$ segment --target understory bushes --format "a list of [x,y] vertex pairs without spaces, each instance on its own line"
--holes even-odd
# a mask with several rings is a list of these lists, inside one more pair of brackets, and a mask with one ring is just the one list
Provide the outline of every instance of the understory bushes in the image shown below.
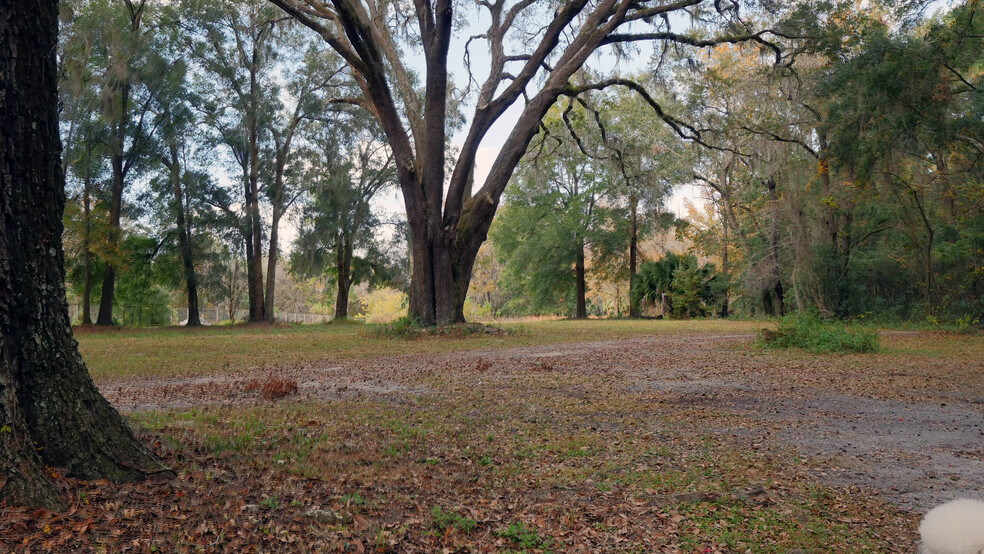
[[850,353],[876,352],[880,346],[877,330],[865,327],[851,326],[842,322],[826,321],[815,315],[790,315],[781,319],[775,329],[762,329],[759,334],[758,344],[766,348],[799,348],[815,352]]

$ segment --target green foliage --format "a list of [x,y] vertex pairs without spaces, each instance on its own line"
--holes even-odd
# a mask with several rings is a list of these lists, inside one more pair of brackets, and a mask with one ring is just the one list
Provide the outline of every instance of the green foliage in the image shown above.
[[671,252],[658,261],[644,263],[637,272],[632,301],[637,302],[647,301],[658,305],[665,299],[668,305],[670,315],[677,318],[696,317],[708,315],[723,295],[723,278],[718,275],[713,264],[700,265],[696,257],[692,255],[679,256]]
[[427,326],[409,316],[405,316],[391,323],[374,325],[366,332],[370,336],[376,338],[408,339],[410,340],[428,337],[434,337],[459,338],[485,336],[505,336],[522,334],[521,330],[507,329],[496,326],[477,323],[465,323],[442,326]]
[[820,353],[864,353],[877,351],[881,344],[876,330],[866,327],[852,327],[840,322],[827,322],[815,315],[791,315],[780,319],[776,329],[762,329],[759,334],[758,344],[763,347],[780,349],[797,348]]
[[466,533],[470,532],[476,528],[478,524],[476,520],[464,517],[454,512],[446,512],[439,506],[435,506],[431,512],[432,520],[431,527],[439,531],[444,532],[451,528],[455,528]]
[[528,526],[522,522],[515,522],[497,533],[501,537],[510,540],[523,551],[534,550],[549,552],[558,547],[556,540],[551,537],[542,538],[534,528]]

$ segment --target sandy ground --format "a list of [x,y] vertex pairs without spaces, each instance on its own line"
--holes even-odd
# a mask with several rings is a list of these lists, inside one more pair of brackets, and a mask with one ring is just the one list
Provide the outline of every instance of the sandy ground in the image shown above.
[[[875,395],[818,381],[784,379],[784,367],[796,366],[798,374],[826,371],[823,363],[814,368],[780,354],[761,354],[742,347],[751,335],[698,335],[682,337],[659,337],[498,350],[400,356],[272,368],[247,372],[176,379],[130,379],[98,383],[103,393],[123,412],[185,408],[206,404],[249,404],[264,402],[244,389],[251,380],[272,375],[296,379],[302,400],[372,397],[399,402],[404,398],[441,393],[444,380],[472,380],[476,386],[489,387],[520,374],[541,371],[603,375],[615,390],[672,406],[707,409],[713,432],[732,437],[740,444],[791,447],[823,469],[815,471],[819,482],[832,485],[853,485],[869,488],[907,510],[921,511],[943,501],[964,496],[984,498],[984,398],[971,395],[923,394],[917,382],[900,382],[900,395]],[[591,392],[563,386],[549,394],[582,395]]]

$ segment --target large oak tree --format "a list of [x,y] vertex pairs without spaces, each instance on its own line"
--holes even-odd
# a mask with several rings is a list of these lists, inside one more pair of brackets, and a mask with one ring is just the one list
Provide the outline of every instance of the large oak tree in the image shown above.
[[152,473],[169,471],[135,438],[116,410],[100,395],[85,367],[72,334],[65,294],[61,215],[66,202],[57,111],[56,49],[58,4],[56,0],[4,2],[0,22],[0,236],[0,501],[58,509],[63,502],[45,474],[45,466],[64,467],[70,475],[86,478],[137,479]]
[[[395,157],[412,239],[413,270],[409,314],[425,324],[463,322],[463,306],[475,258],[484,240],[505,188],[546,113],[560,96],[617,85],[635,88],[636,83],[613,76],[595,83],[573,85],[571,79],[590,57],[604,47],[615,49],[640,41],[699,47],[725,42],[756,41],[766,44],[767,32],[753,30],[741,19],[738,1],[684,0],[572,0],[561,2],[529,0],[477,0],[473,3],[448,0],[269,0],[321,35],[349,64],[363,92],[365,107],[380,120]],[[470,73],[466,82],[479,84],[470,125],[459,154],[454,159],[448,149],[448,103],[456,100],[448,62],[454,32],[465,16],[465,5],[484,11],[477,20],[489,22],[486,30],[468,40],[466,54],[473,41],[485,41],[489,55],[489,73],[482,81]],[[487,178],[473,191],[470,181],[479,147],[495,122],[521,97],[525,102]],[[704,28],[724,26],[728,35],[702,36],[674,31],[680,20],[705,22]],[[424,64],[421,72],[408,65],[407,49],[419,46]],[[691,135],[697,131],[667,115],[663,118],[681,133]]]

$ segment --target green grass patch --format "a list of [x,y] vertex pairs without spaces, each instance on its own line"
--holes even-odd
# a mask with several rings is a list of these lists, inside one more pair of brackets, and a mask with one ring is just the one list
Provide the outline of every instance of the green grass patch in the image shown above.
[[877,331],[869,327],[853,326],[838,322],[829,322],[813,316],[805,315],[790,315],[781,319],[775,329],[761,329],[759,333],[758,344],[765,348],[783,349],[798,348],[818,353],[862,353],[879,351],[880,343]]
[[452,352],[464,350],[482,350],[588,341],[620,339],[651,335],[676,335],[698,333],[753,333],[756,322],[733,322],[722,320],[655,321],[651,320],[531,320],[500,324],[505,333],[465,332],[457,326],[443,335],[420,335],[418,340],[394,340],[383,325],[353,323],[316,325],[246,325],[193,328],[120,329],[94,330],[87,327],[75,329],[81,353],[93,377],[97,381],[135,376],[156,377],[178,377],[194,375],[210,375],[269,367],[403,354]]
[[431,512],[432,521],[431,522],[431,528],[441,532],[447,532],[449,529],[454,528],[466,533],[470,532],[476,528],[478,524],[476,520],[464,517],[454,512],[446,511],[439,506],[435,506]]
[[515,546],[521,549],[520,552],[536,551],[545,552],[551,552],[560,547],[558,541],[551,537],[541,537],[536,529],[528,526],[522,522],[515,522],[496,533],[501,537],[513,542]]

